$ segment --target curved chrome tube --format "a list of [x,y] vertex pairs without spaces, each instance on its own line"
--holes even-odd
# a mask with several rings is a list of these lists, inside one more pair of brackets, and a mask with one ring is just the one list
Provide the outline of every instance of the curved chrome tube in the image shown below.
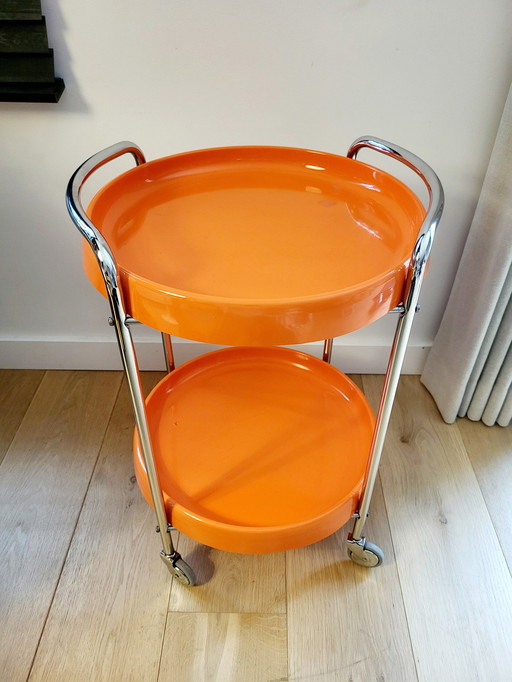
[[115,259],[107,242],[87,216],[80,197],[82,187],[91,174],[105,164],[127,153],[133,156],[137,165],[145,164],[145,158],[140,148],[131,142],[120,142],[92,156],[77,169],[69,181],[66,194],[66,202],[69,213],[76,226],[92,248],[102,272],[112,313],[112,321],[115,328],[121,356],[127,379],[135,415],[135,419],[145,463],[150,488],[163,547],[162,558],[169,564],[173,564],[179,557],[173,546],[168,520],[155,466],[147,420],[145,402],[134,344],[129,327],[133,320],[126,312]]
[[95,154],[85,161],[75,172],[72,176],[68,184],[66,195],[67,206],[73,220],[86,239],[90,242],[95,237],[102,237],[93,224],[89,220],[81,203],[80,196],[81,188],[91,174],[107,163],[125,154],[132,153],[137,165],[144,164],[146,160],[142,151],[138,146],[133,143],[127,141],[123,141],[113,145]]
[[429,203],[426,215],[419,232],[413,252],[412,265],[412,275],[409,279],[403,302],[407,311],[413,302],[409,300],[411,295],[410,289],[413,280],[423,274],[431,251],[436,230],[443,211],[444,203],[444,192],[440,181],[437,175],[430,166],[417,156],[401,147],[378,138],[360,137],[354,141],[348,150],[347,157],[355,159],[361,149],[368,148],[391,157],[407,166],[421,177],[427,188],[429,196]]
[[129,153],[134,156],[137,166],[146,162],[143,152],[137,145],[127,141],[115,144],[97,153],[84,162],[75,172],[69,181],[66,193],[66,202],[69,214],[80,232],[89,243],[97,259],[103,275],[108,292],[111,288],[116,286],[117,278],[117,270],[114,257],[108,244],[104,238],[89,219],[81,202],[80,196],[82,187],[91,174],[107,163],[125,154]]
[[416,313],[421,286],[427,262],[430,255],[437,227],[442,214],[444,203],[444,192],[438,176],[427,164],[414,154],[396,145],[377,138],[361,137],[354,141],[350,147],[347,156],[354,159],[362,148],[368,148],[391,157],[403,163],[420,176],[426,185],[429,196],[429,204],[413,250],[411,263],[404,291],[403,302],[391,350],[375,426],[362,495],[353,531],[349,536],[348,543],[352,550],[358,552],[364,550],[365,540],[362,534],[368,513],[391,414],[414,317]]

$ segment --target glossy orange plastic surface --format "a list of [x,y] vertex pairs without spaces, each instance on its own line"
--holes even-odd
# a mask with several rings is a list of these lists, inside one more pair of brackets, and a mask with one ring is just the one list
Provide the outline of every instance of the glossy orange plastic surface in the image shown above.
[[[88,215],[107,240],[117,260],[127,312],[136,319],[159,330],[188,339],[228,345],[266,345],[299,343],[342,335],[371,323],[401,302],[407,267],[425,210],[415,195],[396,178],[361,162],[326,153],[279,147],[231,147],[191,152],[149,162],[122,174],[100,190],[89,206]],[[104,293],[104,285],[91,249],[85,244],[84,259],[86,273],[97,288]]]
[[[347,522],[356,509],[364,477],[374,426],[373,413],[361,392],[346,376],[330,365],[303,353],[283,348],[232,348],[206,354],[183,365],[164,378],[147,398],[148,419],[158,474],[169,518],[175,527],[197,541],[223,550],[245,553],[275,552],[313,543],[331,534]],[[151,498],[137,432],[134,441],[135,470],[139,486],[150,505]]]

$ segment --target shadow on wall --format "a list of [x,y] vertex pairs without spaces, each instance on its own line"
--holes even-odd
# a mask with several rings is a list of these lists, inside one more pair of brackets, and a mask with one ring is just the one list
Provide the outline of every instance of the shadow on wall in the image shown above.
[[54,50],[56,75],[64,79],[66,87],[60,102],[63,110],[71,112],[86,112],[90,110],[88,105],[83,97],[78,83],[72,71],[71,56],[65,41],[66,31],[67,27],[60,9],[60,3],[53,0],[42,0],[41,4],[43,13],[46,17],[47,28],[50,45]]

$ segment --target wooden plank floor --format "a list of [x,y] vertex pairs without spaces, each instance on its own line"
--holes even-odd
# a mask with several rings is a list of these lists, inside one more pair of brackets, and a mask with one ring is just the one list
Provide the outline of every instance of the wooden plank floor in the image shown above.
[[[490,428],[462,420],[450,427],[442,422],[431,399],[416,377],[402,377],[366,533],[385,550],[385,563],[377,569],[360,568],[346,558],[344,542],[349,526],[316,545],[280,554],[253,556],[233,555],[204,547],[187,538],[177,537],[180,551],[195,568],[200,584],[191,589],[172,582],[158,557],[159,547],[152,514],[136,489],[131,462],[132,417],[126,387],[119,372],[25,372],[1,371],[0,380],[0,679],[9,682],[189,682],[511,682],[512,672],[512,429]],[[365,376],[360,380],[371,403],[376,405],[382,377]],[[159,378],[156,372],[144,375],[146,390]]]

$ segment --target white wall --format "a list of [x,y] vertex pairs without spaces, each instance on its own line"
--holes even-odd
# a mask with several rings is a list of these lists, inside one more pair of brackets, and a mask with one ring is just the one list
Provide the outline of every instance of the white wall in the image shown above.
[[[58,105],[1,103],[1,214],[0,367],[118,367],[110,328],[105,325],[106,305],[90,286],[81,272],[79,238],[64,209],[64,190],[70,174],[89,154],[124,138],[140,144],[149,159],[189,149],[232,144],[280,144],[344,153],[354,137],[368,133],[396,142],[424,158],[439,174],[446,190],[447,205],[412,337],[408,371],[419,371],[439,324],[482,182],[512,74],[511,0],[490,0],[484,3],[456,0],[259,0],[253,3],[241,0],[87,0],[42,0],[51,45],[55,50],[57,74],[65,78],[66,90]],[[350,371],[374,371],[382,368],[393,320],[388,318],[339,342],[346,347],[345,368]],[[151,333],[144,335],[147,367],[160,363]]]

